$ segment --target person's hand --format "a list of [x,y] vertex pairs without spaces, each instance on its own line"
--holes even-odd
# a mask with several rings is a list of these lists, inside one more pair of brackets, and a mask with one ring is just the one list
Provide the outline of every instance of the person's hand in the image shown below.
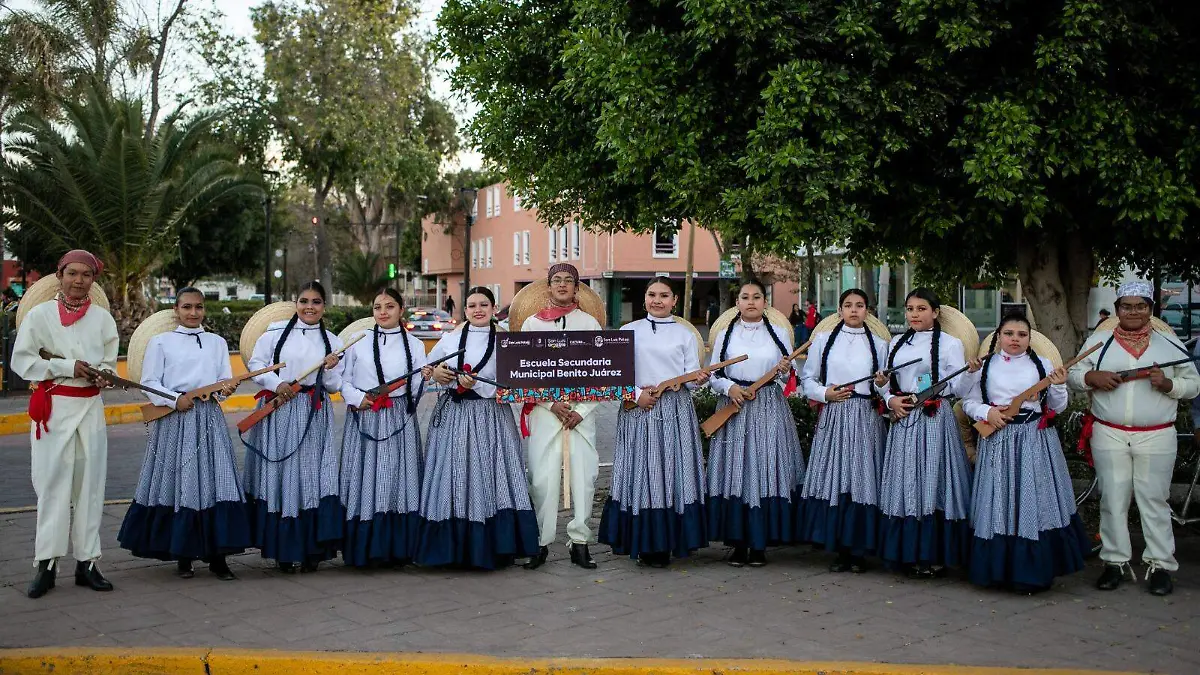
[[75,360],[73,376],[78,379],[86,379],[91,380],[92,376],[90,370],[90,364],[81,360]]
[[967,361],[967,371],[970,373],[974,373],[981,369],[982,365],[982,359],[975,358]]
[[701,370],[695,381],[697,385],[703,385],[707,383],[711,377],[711,372],[707,370]]
[[551,407],[551,412],[558,418],[561,423],[565,426],[568,416],[571,411],[570,405],[565,402],[554,402]]
[[1090,371],[1085,375],[1084,382],[1090,387],[1097,390],[1106,392],[1115,390],[1123,382],[1117,374],[1110,371]]
[[109,388],[113,386],[113,380],[109,379],[109,375],[115,376],[115,374],[107,371],[93,371],[93,374],[89,378],[94,385],[101,388]]
[[850,398],[854,390],[850,387],[832,386],[826,389],[825,396],[827,402],[839,402],[844,401]]
[[648,389],[643,389],[637,400],[637,406],[644,410],[648,410],[652,408],[657,401],[657,397],[653,396],[652,389],[646,388]]
[[432,378],[437,384],[445,386],[451,383],[455,378],[455,374],[443,363],[437,365],[432,371]]
[[423,379],[428,380],[426,381],[433,379],[434,367],[429,365],[426,365],[421,368],[421,372]]
[[563,427],[568,430],[574,429],[579,424],[582,422],[583,418],[580,414],[574,411],[570,411],[563,423]]
[[1173,382],[1156,364],[1149,370],[1149,377],[1151,385],[1154,389],[1163,393],[1167,393],[1171,391],[1173,387]]
[[277,397],[281,399],[284,403],[290,401],[296,397],[296,393],[292,388],[291,384],[287,382],[283,382],[278,385],[275,391]]
[[335,368],[340,362],[339,355],[330,353],[332,354],[327,354],[324,360],[324,368],[327,370],[331,370]]
[[915,405],[910,396],[893,396],[888,403],[888,406],[895,415],[897,419],[902,419],[908,415]]
[[1003,429],[1013,418],[1004,410],[999,407],[992,406],[987,413],[987,423],[997,430]]
[[464,389],[472,389],[475,383],[475,379],[466,374],[457,374],[457,384]]
[[175,409],[180,412],[186,412],[194,407],[194,401],[191,397],[181,396],[175,402]]
[[878,387],[882,387],[888,384],[889,378],[882,370],[875,372],[873,383]]
[[1056,368],[1049,374],[1048,379],[1052,385],[1061,385],[1066,383],[1068,375],[1067,370],[1062,366]]
[[776,367],[777,372],[781,374],[789,371],[792,367],[792,362],[789,358],[785,357],[779,361]]
[[234,382],[228,382],[223,385],[219,391],[219,394],[224,397],[228,397],[233,395],[236,391],[238,387],[238,384]]

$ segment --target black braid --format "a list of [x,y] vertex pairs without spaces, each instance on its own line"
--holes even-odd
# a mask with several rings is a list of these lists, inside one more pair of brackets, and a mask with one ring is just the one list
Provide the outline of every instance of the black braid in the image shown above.
[[[406,360],[406,373],[413,371],[413,359],[407,333],[403,321],[399,324],[401,340],[403,344]],[[409,414],[413,414],[416,408],[412,393],[411,377],[409,382],[406,386],[404,396],[406,400],[406,409]]]
[[[844,325],[844,320],[840,320],[836,325],[830,334],[827,342],[821,356],[819,376],[819,380],[822,384],[826,384],[828,359],[833,346]],[[871,344],[869,337],[868,344]]]
[[294,314],[287,323],[276,345],[273,357],[273,364],[280,364],[281,355],[284,344],[290,333],[292,331],[298,320],[298,314]]
[[324,323],[323,318],[319,322],[320,333],[325,347],[325,353],[328,357],[333,351]]
[[992,336],[987,352],[988,356],[984,360],[981,371],[980,386],[981,393],[984,403],[990,406],[991,402],[987,390],[988,374],[991,361],[996,349],[1000,331],[999,326]]
[[381,361],[380,346],[380,333],[379,326],[375,325],[372,329],[373,337],[373,354],[376,373],[379,385],[386,384],[386,380]]
[[768,333],[776,344],[781,353],[781,355],[786,357],[790,354],[790,350],[785,345],[778,335],[775,332],[770,321],[764,316],[763,321],[766,327]]
[[[720,353],[719,361],[724,361],[728,359],[728,348],[733,329],[741,319],[741,314],[739,310],[735,315],[733,319],[726,329],[721,348]],[[727,378],[724,366],[717,373],[718,377]]]
[[872,374],[876,373],[880,371],[879,357],[874,340],[876,339],[873,333],[864,324],[864,328],[867,339],[867,344],[871,354],[872,360]]
[[[495,345],[495,339],[497,330],[495,321],[490,321],[489,326],[488,345],[482,358],[474,367],[474,372],[479,373],[488,362],[493,354]],[[462,352],[458,357],[458,369],[462,370],[465,364],[466,352],[465,353],[470,325],[464,325],[461,331],[458,348]]]
[[931,368],[932,376],[931,383],[937,383],[939,380],[939,359],[940,339],[942,331],[940,321],[935,318],[933,324],[933,331],[931,347]]
[[[1040,358],[1035,352],[1031,344],[1027,350],[1027,354],[1033,361],[1038,373],[1038,379],[1039,381],[1047,377],[1047,373],[1045,367]],[[1049,392],[1049,388],[1048,387],[1039,394],[1039,400],[1044,404]]]
[[[915,330],[910,327],[896,342],[889,355],[887,363],[889,370],[895,366],[895,360],[898,352],[905,342],[911,339],[915,334]],[[893,392],[900,392],[900,388],[897,374],[894,370],[890,376],[890,387]]]

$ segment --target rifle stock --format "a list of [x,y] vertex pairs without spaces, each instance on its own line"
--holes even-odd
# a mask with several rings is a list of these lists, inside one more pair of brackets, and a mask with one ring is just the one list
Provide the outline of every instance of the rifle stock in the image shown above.
[[[665,381],[651,388],[652,396],[658,398],[668,390],[678,391],[685,385],[698,379],[704,373],[710,373],[731,365],[738,363],[747,359],[749,355],[741,355],[731,359],[703,367],[699,369]],[[633,401],[624,401],[625,410],[631,410],[637,407],[637,403]]]
[[[741,409],[738,404],[730,403],[717,411],[699,426],[706,436],[710,437],[734,416]],[[776,368],[773,368],[745,389],[745,400],[753,400],[758,390],[772,381],[779,372]],[[812,345],[812,338],[791,353],[787,358],[789,362],[793,361],[806,351]]]
[[[180,398],[205,401],[229,384],[236,386],[247,380],[262,374],[279,370],[284,367],[286,363],[281,363],[263,369],[219,381],[213,384],[183,393]],[[144,423],[148,423],[164,417],[176,411],[176,408],[169,406],[159,406],[151,404],[145,404],[141,409]]]
[[[1050,386],[1049,376],[1039,381],[1029,388],[1019,394],[1006,406],[1001,410],[1005,412],[1015,409],[1019,411],[1022,404],[1038,395],[1042,391]],[[998,430],[985,420],[976,422],[973,426],[980,436],[986,438]],[[1065,370],[1070,368],[1101,347],[1099,342],[1064,364]]]
[[[276,396],[242,420],[237,425],[239,432],[244,433],[284,405],[285,401]],[[289,389],[295,394],[300,392],[303,387],[300,383],[311,374],[324,367],[324,359],[296,377],[289,385]],[[360,333],[340,348],[334,351],[330,355],[339,356],[364,337],[367,333]]]

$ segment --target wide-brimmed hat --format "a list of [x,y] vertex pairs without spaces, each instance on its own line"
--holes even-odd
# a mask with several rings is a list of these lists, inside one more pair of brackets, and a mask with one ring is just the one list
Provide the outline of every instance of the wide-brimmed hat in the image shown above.
[[[509,326],[511,331],[518,332],[526,319],[550,305],[549,284],[544,280],[538,280],[527,285],[514,296],[509,309]],[[595,318],[603,328],[607,321],[604,303],[600,296],[585,283],[577,283],[576,288],[576,300],[581,310]]]
[[174,310],[167,309],[156,312],[141,323],[136,329],[130,338],[127,350],[127,371],[128,379],[135,382],[140,382],[145,354],[149,341],[154,337],[160,334],[174,331],[179,324]]
[[[1048,337],[1037,331],[1031,329],[1030,340],[1030,346],[1037,355],[1049,359],[1055,368],[1062,366],[1064,362],[1058,349]],[[990,356],[988,348],[995,334],[994,330],[984,338],[978,349],[978,357],[982,359]],[[997,344],[997,351],[1001,346]]]
[[[886,325],[876,316],[868,313],[864,323],[868,330],[886,342],[890,341],[892,336]],[[836,326],[841,319],[837,313],[833,313],[821,320],[813,329],[812,334],[831,332]]]
[[296,313],[295,303],[291,301],[281,301],[270,304],[259,310],[247,321],[243,328],[239,341],[239,350],[243,364],[248,366],[255,345],[272,323],[288,320]]
[[[60,288],[59,279],[53,275],[48,275],[40,278],[29,287],[20,300],[15,319],[16,327],[20,325],[24,318],[32,308],[45,302],[54,300]],[[107,296],[99,283],[93,283],[89,291],[89,297],[93,305],[99,306],[107,311],[111,309]]]
[[[787,347],[793,344],[793,328],[785,315],[772,307],[767,307],[763,316],[779,331],[781,339]],[[738,314],[738,310],[736,306],[728,309],[717,318],[710,327],[709,334],[709,347],[712,348],[718,335],[729,326]]]
[[[1150,320],[1151,327],[1156,331],[1170,336],[1175,337],[1175,331],[1164,321],[1158,317],[1152,316]],[[1111,315],[1109,318],[1099,323],[1092,333],[1103,331],[1113,331],[1119,324],[1119,318]]]
[[356,335],[372,330],[376,324],[374,317],[367,317],[354,321],[347,326],[337,335],[343,344],[347,344]]
[[964,350],[963,356],[964,360],[972,358],[977,354],[979,347],[979,338],[977,329],[971,320],[959,310],[950,306],[942,305],[939,311],[938,319],[943,331],[953,336],[962,342]]

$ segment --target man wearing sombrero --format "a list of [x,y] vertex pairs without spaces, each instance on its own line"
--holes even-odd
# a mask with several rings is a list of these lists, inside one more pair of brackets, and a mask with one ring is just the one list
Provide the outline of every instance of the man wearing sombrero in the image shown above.
[[[591,513],[599,462],[595,444],[595,418],[589,415],[597,404],[590,402],[526,405],[529,421],[528,464],[531,482],[530,495],[539,525],[539,553],[524,566],[534,570],[546,561],[549,544],[554,541],[557,527],[558,501],[561,479],[563,444],[562,434],[568,434],[573,516],[567,527],[572,562],[589,570],[596,567],[587,547],[593,533],[587,524]],[[577,300],[578,270],[569,263],[559,263],[550,267],[547,274],[549,300],[547,305],[522,323],[521,332],[562,330],[597,331],[602,329],[597,319],[580,308]]]
[[37,599],[55,586],[56,560],[67,555],[70,540],[76,560],[75,583],[101,592],[113,589],[95,564],[101,555],[100,531],[106,474],[107,444],[104,411],[99,389],[109,383],[92,374],[96,371],[115,371],[118,352],[118,332],[112,316],[102,308],[91,305],[89,294],[104,265],[88,251],[74,250],[63,256],[56,267],[59,289],[53,300],[33,306],[19,328],[12,356],[12,368],[21,378],[38,384],[30,399],[32,462],[32,481],[38,499],[35,550],[37,572],[27,594]]
[[[1170,572],[1177,570],[1170,510],[1167,502],[1177,449],[1175,425],[1179,399],[1195,398],[1200,391],[1200,376],[1192,363],[1158,369],[1158,364],[1179,360],[1188,354],[1174,336],[1152,329],[1153,287],[1148,281],[1130,281],[1119,286],[1115,305],[1118,325],[1110,329],[1100,325],[1083,346],[1083,352],[1099,343],[1102,347],[1069,369],[1070,388],[1091,393],[1091,405],[1080,443],[1089,441],[1101,491],[1101,556],[1106,566],[1096,585],[1101,590],[1117,589],[1126,571],[1136,581],[1130,562],[1132,553],[1127,521],[1131,493],[1137,503],[1146,546],[1142,559],[1146,566],[1150,593],[1167,596],[1173,589]],[[1116,372],[1138,368],[1151,368],[1148,378],[1124,381]]]

